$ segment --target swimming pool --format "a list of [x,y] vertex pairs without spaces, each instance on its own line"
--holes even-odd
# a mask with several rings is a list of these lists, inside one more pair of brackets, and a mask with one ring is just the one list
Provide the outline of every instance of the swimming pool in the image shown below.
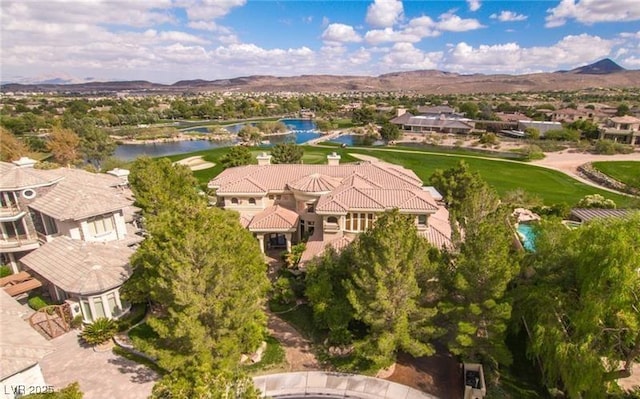
[[528,224],[521,223],[517,225],[517,230],[522,242],[525,249],[532,252],[535,251],[535,235],[534,226]]

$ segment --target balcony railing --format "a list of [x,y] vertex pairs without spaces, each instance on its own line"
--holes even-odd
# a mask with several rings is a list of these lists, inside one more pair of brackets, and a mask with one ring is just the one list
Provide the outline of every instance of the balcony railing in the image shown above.
[[32,236],[24,234],[20,235],[11,236],[3,238],[0,238],[0,247],[5,249],[10,248],[18,248],[23,246],[38,245],[39,242],[37,236],[34,235]]
[[5,219],[14,219],[22,213],[22,214],[26,214],[26,212],[20,209],[15,205],[12,205],[8,206],[4,206],[0,207],[0,220]]

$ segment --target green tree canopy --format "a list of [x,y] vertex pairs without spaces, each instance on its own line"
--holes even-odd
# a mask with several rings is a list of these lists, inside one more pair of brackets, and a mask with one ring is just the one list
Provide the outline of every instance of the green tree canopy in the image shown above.
[[178,205],[188,207],[205,202],[204,198],[198,193],[198,183],[191,172],[186,166],[174,164],[167,158],[156,160],[146,157],[138,157],[132,166],[129,179],[136,201],[136,205],[143,209],[145,216],[158,214],[162,211],[174,209]]
[[174,373],[164,376],[154,387],[150,399],[260,399],[263,397],[260,392],[255,386],[252,379],[246,375],[238,374],[234,375],[227,372],[221,372],[209,369],[205,367],[201,367],[190,371],[187,375],[183,374]]
[[528,354],[539,359],[543,369],[546,385],[553,387],[560,383],[569,398],[605,398],[608,382],[629,375],[632,366],[640,356],[640,275],[637,270],[640,257],[640,212],[628,218],[598,219],[570,231],[555,221],[543,224],[536,239],[536,251],[525,261],[533,276],[521,283],[516,291],[517,302],[514,307],[525,320],[531,335],[528,345]]
[[351,333],[348,329],[349,322],[353,319],[353,308],[348,301],[344,284],[349,277],[349,265],[347,261],[349,257],[345,255],[340,256],[332,248],[328,248],[322,257],[316,259],[306,266],[306,276],[305,280],[306,286],[305,294],[312,305],[316,326],[321,329],[329,330],[329,339],[332,343],[345,344],[351,341]]
[[384,141],[391,141],[399,139],[401,135],[401,133],[397,125],[389,122],[384,122],[380,130],[380,135]]
[[125,292],[135,298],[147,297],[161,309],[160,313],[149,318],[148,323],[159,336],[159,345],[146,349],[156,357],[160,366],[168,371],[179,370],[195,365],[205,365],[216,368],[234,367],[239,361],[241,353],[249,353],[255,350],[264,337],[266,320],[262,310],[268,285],[262,255],[252,234],[240,225],[237,214],[199,204],[184,212],[181,206],[169,208],[147,219],[146,224],[149,235],[131,259],[135,274],[126,284]]
[[300,163],[302,159],[304,152],[303,148],[297,144],[291,143],[279,143],[274,146],[271,150],[272,160],[275,164],[291,164]]
[[97,168],[101,168],[103,161],[114,154],[116,147],[116,143],[108,134],[105,130],[95,126],[91,126],[83,131],[80,135],[80,149],[86,160],[90,162]]
[[225,169],[231,167],[246,165],[251,164],[253,160],[252,154],[249,148],[245,146],[235,146],[228,149],[228,150],[219,160]]
[[355,346],[357,354],[377,366],[387,366],[394,361],[396,352],[402,350],[416,356],[430,355],[435,351],[428,342],[437,332],[432,320],[436,313],[435,306],[431,307],[425,301],[432,293],[433,286],[431,278],[435,276],[436,266],[430,259],[430,247],[426,239],[418,235],[413,217],[401,214],[395,210],[386,213],[378,218],[373,229],[360,234],[353,244],[352,251],[347,253],[351,267],[351,277],[346,283],[347,297],[355,312],[355,318],[369,326],[369,334]]

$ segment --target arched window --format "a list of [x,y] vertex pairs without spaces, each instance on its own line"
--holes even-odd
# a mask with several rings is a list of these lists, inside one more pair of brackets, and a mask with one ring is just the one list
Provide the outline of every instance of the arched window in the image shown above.
[[249,198],[249,204],[254,205],[256,204],[256,202],[255,198]]
[[328,216],[327,223],[331,223],[336,224],[338,223],[338,221],[337,217],[334,216],[330,216],[329,218]]
[[231,204],[237,204],[239,203],[238,199],[234,197],[235,198],[231,198]]

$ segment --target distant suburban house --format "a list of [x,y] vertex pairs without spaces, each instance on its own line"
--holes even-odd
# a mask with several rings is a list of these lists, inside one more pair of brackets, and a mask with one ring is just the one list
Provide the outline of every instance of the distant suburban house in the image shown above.
[[562,124],[559,122],[547,121],[518,120],[518,130],[523,131],[528,128],[533,128],[537,129],[542,137],[544,137],[545,133],[551,130],[562,129]]
[[[414,133],[439,133],[466,134],[470,133],[474,128],[474,121],[457,114],[450,112],[451,108],[446,107],[445,113],[433,113],[431,112],[415,116],[406,112],[390,120],[390,122],[398,126],[401,130]],[[444,107],[431,107],[423,109],[428,110],[435,111]]]
[[208,187],[216,190],[218,206],[239,212],[241,224],[254,233],[262,252],[291,250],[292,245],[308,239],[302,261],[307,261],[323,252],[327,246],[340,250],[351,242],[359,233],[372,227],[379,216],[387,210],[397,209],[402,213],[413,217],[419,234],[427,238],[436,247],[442,248],[451,246],[451,230],[448,219],[448,212],[436,190],[431,187],[423,187],[422,182],[412,171],[399,166],[383,162],[363,162],[348,164],[340,164],[340,156],[333,153],[328,156],[328,165],[280,164],[270,164],[271,155],[263,154],[258,157],[258,164],[229,168],[208,183]]
[[118,169],[106,174],[96,174],[77,169],[65,168],[42,170],[34,168],[35,161],[23,158],[13,163],[0,162],[0,260],[16,273],[16,280],[4,290],[14,295],[20,295],[34,288],[35,281],[44,287],[54,302],[70,305],[71,316],[82,315],[84,322],[91,322],[100,317],[118,317],[128,307],[120,299],[119,288],[131,273],[128,259],[133,253],[133,247],[142,241],[135,219],[136,211],[126,179],[128,171]]
[[620,143],[640,146],[640,118],[627,115],[625,116],[609,118],[600,128],[600,139],[609,139]]
[[0,289],[0,397],[7,399],[17,398],[35,392],[34,388],[38,388],[40,393],[46,391],[47,384],[39,364],[40,360],[48,354],[54,351],[54,346],[31,327],[25,319],[28,314],[28,310],[18,303],[5,292]]
[[570,219],[582,223],[587,222],[595,219],[618,218],[622,218],[627,217],[632,215],[634,211],[627,209],[609,209],[587,208],[575,208],[571,210]]

